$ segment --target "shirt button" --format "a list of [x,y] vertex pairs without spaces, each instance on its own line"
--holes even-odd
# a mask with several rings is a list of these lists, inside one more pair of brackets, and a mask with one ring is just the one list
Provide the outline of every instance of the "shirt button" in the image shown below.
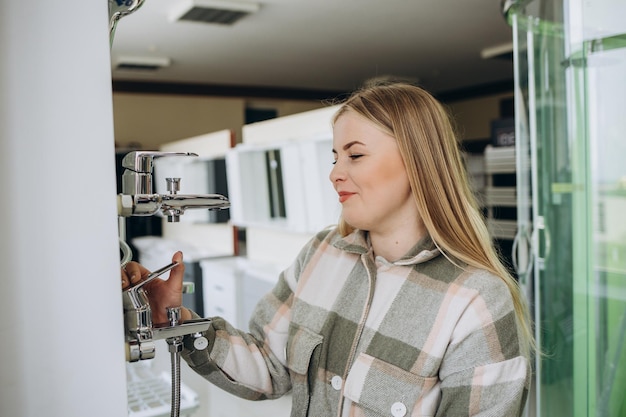
[[403,403],[399,402],[395,402],[391,407],[391,412],[393,417],[401,417],[405,416],[407,411],[406,407]]
[[339,376],[334,376],[331,380],[331,386],[336,390],[341,390],[343,381],[342,382],[342,378]]

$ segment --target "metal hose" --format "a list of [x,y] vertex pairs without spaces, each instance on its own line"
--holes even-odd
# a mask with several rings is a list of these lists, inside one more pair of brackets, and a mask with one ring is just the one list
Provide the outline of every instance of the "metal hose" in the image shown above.
[[[170,353],[171,359],[172,390],[171,393],[171,417],[179,417],[180,413],[180,383],[180,356],[183,346],[183,336],[174,336],[166,339]],[[167,312],[170,326],[174,327],[180,324],[181,312],[181,307],[168,307]]]
[[180,415],[180,358],[180,351],[174,349],[170,349],[171,353],[171,370],[172,380],[171,403],[171,417],[179,417]]
[[120,262],[122,269],[126,264],[132,260],[133,255],[132,250],[128,244],[123,239],[119,239],[120,247],[121,250],[123,254],[123,256]]

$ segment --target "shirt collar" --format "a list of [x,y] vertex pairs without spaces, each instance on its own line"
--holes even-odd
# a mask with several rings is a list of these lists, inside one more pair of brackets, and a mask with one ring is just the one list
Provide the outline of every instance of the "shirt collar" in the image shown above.
[[[404,266],[413,265],[425,262],[438,256],[440,252],[428,234],[421,239],[402,257],[394,262],[390,262],[381,257],[376,257],[392,265]],[[356,230],[344,237],[340,236],[335,229],[334,235],[331,239],[330,244],[335,247],[344,251],[360,255],[368,253],[371,249],[371,245],[367,231],[360,230]]]

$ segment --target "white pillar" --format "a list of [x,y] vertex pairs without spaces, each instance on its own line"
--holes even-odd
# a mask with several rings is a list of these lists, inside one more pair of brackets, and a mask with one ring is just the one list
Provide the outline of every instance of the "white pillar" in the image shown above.
[[115,170],[108,20],[106,1],[3,0],[0,4],[0,406],[0,415],[20,417],[113,417],[126,415],[126,392],[117,235]]

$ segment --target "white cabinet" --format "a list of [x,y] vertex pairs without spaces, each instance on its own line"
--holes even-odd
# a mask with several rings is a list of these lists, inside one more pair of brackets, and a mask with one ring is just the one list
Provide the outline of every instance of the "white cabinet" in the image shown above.
[[298,153],[297,146],[292,143],[257,146],[239,145],[227,153],[227,170],[230,181],[229,186],[229,192],[231,203],[232,221],[234,225],[243,227],[261,225],[297,230],[304,223],[304,211],[298,206],[301,201],[293,198],[287,200],[286,196],[292,196],[300,192],[301,182],[301,174],[298,164]]
[[243,127],[243,142],[227,152],[226,161],[229,184],[229,198],[231,202],[231,223],[236,226],[278,233],[311,235],[326,227],[337,223],[341,211],[337,196],[329,180],[330,171],[332,167],[332,119],[339,106],[324,108],[250,124]]
[[316,232],[330,225],[337,224],[341,211],[341,207],[338,201],[338,196],[333,187],[329,177],[332,166],[333,159],[331,138],[320,138],[301,141],[299,145],[303,184],[303,200],[306,208],[307,218],[307,232]]
[[200,262],[202,271],[204,308],[206,317],[220,316],[236,327],[242,330],[247,330],[249,320],[256,305],[263,296],[272,290],[279,277],[280,268],[272,264],[256,262],[240,257],[209,258]]
[[268,144],[250,145],[242,144],[229,151],[226,158],[231,206],[231,220],[234,225],[244,227],[256,226],[276,228],[294,232],[313,233],[337,222],[340,211],[338,200],[328,177],[332,164],[332,138],[322,137]]
[[210,317],[219,316],[236,326],[239,320],[238,307],[238,292],[240,277],[240,271],[238,266],[239,258],[235,257],[227,257],[227,258],[203,260],[200,264],[202,271],[204,308],[206,317]]

